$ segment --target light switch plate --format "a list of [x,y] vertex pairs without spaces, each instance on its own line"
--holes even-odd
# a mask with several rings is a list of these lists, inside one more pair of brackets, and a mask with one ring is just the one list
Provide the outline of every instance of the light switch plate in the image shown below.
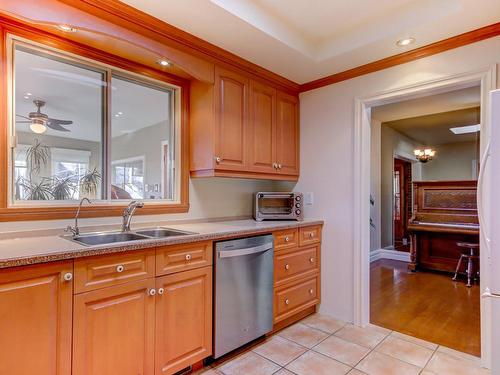
[[308,192],[304,193],[304,204],[310,206],[312,206],[314,202],[314,196],[313,192]]

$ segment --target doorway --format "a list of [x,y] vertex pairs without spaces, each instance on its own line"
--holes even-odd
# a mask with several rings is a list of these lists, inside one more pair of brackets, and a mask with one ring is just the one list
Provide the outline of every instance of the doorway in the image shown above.
[[[368,97],[356,99],[355,118],[355,170],[354,174],[355,184],[354,194],[355,198],[354,208],[355,220],[354,249],[355,296],[354,300],[355,324],[363,326],[369,323],[370,317],[370,251],[370,227],[368,223],[371,206],[367,198],[370,194],[370,164],[370,115],[372,107],[435,94],[479,84],[481,89],[481,147],[480,154],[482,160],[489,141],[490,131],[490,121],[486,114],[490,111],[488,93],[496,86],[496,65],[487,69],[482,71],[459,75],[422,83],[409,87],[402,87]],[[491,316],[489,312],[488,302],[484,298],[481,302],[481,358],[484,366],[489,367],[491,363]],[[490,278],[490,271],[485,252],[481,252],[481,279],[480,292],[484,292]],[[481,189],[480,193],[482,205],[478,208],[482,213],[482,208],[487,206],[490,200],[490,193],[488,189]],[[480,236],[481,245],[486,239],[482,229]],[[482,223],[481,228],[485,230],[491,229]],[[490,178],[487,170],[484,174],[485,179]]]
[[393,242],[394,250],[399,251],[409,252],[410,248],[410,244],[408,232],[408,221],[411,216],[411,200],[412,166],[411,162],[398,158],[394,158],[393,179],[393,202],[394,206],[393,211]]

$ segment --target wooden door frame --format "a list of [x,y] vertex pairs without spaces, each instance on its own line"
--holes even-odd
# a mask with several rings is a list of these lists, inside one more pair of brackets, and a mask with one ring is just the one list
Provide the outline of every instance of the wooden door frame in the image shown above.
[[[370,320],[370,227],[369,223],[370,211],[369,197],[370,193],[370,172],[371,107],[437,94],[468,87],[475,85],[480,85],[481,91],[481,156],[487,153],[491,127],[490,118],[490,105],[489,92],[496,88],[497,64],[493,64],[485,68],[466,73],[442,77],[435,80],[424,81],[408,86],[404,86],[362,97],[355,98],[354,129],[354,234],[353,239],[354,257],[353,261],[354,267],[354,323],[359,326],[366,326]],[[491,329],[492,325],[491,302],[487,299],[481,299],[481,362],[484,367],[491,368]],[[482,293],[490,282],[490,273],[487,251],[482,251],[480,260],[481,274],[480,287]],[[490,190],[485,185],[478,196],[482,196],[481,207],[488,208],[490,201]],[[488,247],[488,239],[486,233],[490,232],[485,223],[481,223],[480,245]],[[491,173],[487,170],[484,177],[489,182]]]
[[[414,163],[414,160],[410,160],[406,157],[398,155],[399,154],[394,153],[393,156],[393,171],[396,163],[395,162],[396,158],[397,159],[405,163],[411,164],[410,165],[410,173],[412,173],[411,170]],[[395,235],[394,218],[394,210],[392,213],[393,230],[392,231],[392,244],[395,251],[396,249],[395,243],[396,241]],[[409,219],[408,210],[411,206],[404,205],[404,219]],[[404,200],[406,201],[408,200],[408,196],[411,197],[411,180],[410,185],[410,191],[408,195],[406,191],[404,193]],[[394,207],[395,202],[394,201],[394,193],[392,196],[392,206]],[[406,180],[406,173],[404,176]],[[395,184],[394,183],[394,179],[393,180],[393,184]],[[393,185],[393,190],[395,186]],[[406,230],[405,232],[407,232],[407,227]],[[413,174],[412,176],[412,180],[413,178]],[[403,186],[405,185],[403,182]]]

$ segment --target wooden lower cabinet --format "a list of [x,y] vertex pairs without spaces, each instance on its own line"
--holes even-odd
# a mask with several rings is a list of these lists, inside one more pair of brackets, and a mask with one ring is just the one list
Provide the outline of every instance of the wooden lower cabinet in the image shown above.
[[149,291],[155,289],[155,278],[131,282],[81,294],[74,297],[74,308],[73,375],[151,375],[154,371],[155,300],[155,296],[150,296]]
[[[45,265],[0,270],[0,374],[31,375],[71,375],[72,298],[72,292],[73,284],[70,277],[73,271],[73,261],[53,263]],[[70,279],[65,280],[65,274]]]
[[212,266],[191,270],[157,278],[156,285],[157,289],[162,294],[158,294],[156,312],[156,337],[155,374],[172,374],[186,367],[211,355],[212,351]]

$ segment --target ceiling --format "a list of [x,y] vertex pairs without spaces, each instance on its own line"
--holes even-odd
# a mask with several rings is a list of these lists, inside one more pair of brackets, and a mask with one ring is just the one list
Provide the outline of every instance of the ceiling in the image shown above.
[[474,107],[465,109],[422,116],[382,123],[383,126],[388,126],[412,139],[423,146],[437,146],[443,144],[477,141],[479,133],[457,134],[452,133],[450,128],[471,125],[475,125],[480,123],[480,107]]
[[371,113],[372,118],[381,122],[383,126],[388,126],[412,139],[423,146],[434,146],[449,143],[476,141],[478,133],[455,135],[449,128],[480,124],[480,109],[481,93],[479,85],[466,88],[385,105],[372,108]]
[[371,108],[371,117],[381,122],[387,122],[421,116],[439,113],[454,111],[466,108],[478,107],[480,104],[481,94],[479,85],[471,87],[423,97],[389,104]]
[[[147,13],[298,83],[303,83],[403,52],[500,21],[500,7],[497,0],[378,0],[375,7],[373,0],[311,0],[307,1],[289,0],[190,0],[176,1],[122,0],[123,2]],[[396,46],[396,40],[411,35],[417,42],[407,47]]]
[[[102,135],[102,113],[103,99],[102,90],[105,85],[102,73],[41,56],[19,50],[15,54],[15,100],[16,114],[25,116],[36,110],[33,100],[43,100],[47,104],[40,110],[51,118],[67,120],[72,120],[73,124],[65,126],[70,132],[55,131],[49,128],[45,134],[88,141],[101,141]],[[154,125],[169,120],[169,93],[149,87],[135,84],[121,79],[113,79],[111,97],[112,125],[112,136],[114,137],[133,132],[139,129]],[[16,124],[16,131],[30,132],[29,124]],[[15,120],[23,120],[17,116]]]

